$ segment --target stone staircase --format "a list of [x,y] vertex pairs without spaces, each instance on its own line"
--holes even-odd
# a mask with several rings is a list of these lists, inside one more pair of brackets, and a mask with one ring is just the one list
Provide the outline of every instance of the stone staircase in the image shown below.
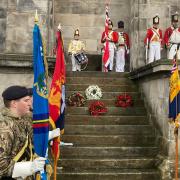
[[[128,77],[128,73],[114,73],[90,72],[67,72],[66,97],[68,97],[73,92],[79,92],[83,94],[85,90],[89,85],[96,84],[102,88],[103,96],[102,101],[105,102],[108,109],[108,114],[101,116],[90,116],[88,110],[88,106],[91,101],[87,102],[84,107],[67,107],[66,112],[65,134],[62,139],[66,142],[73,142],[75,146],[69,147],[67,146],[61,147],[61,158],[58,163],[58,172],[57,179],[66,180],[160,180],[160,175],[156,167],[157,161],[156,156],[158,153],[158,147],[156,142],[154,129],[149,123],[147,117],[147,113],[137,87]],[[114,104],[116,95],[126,92],[132,96],[134,101],[134,106],[126,109],[117,107]]]

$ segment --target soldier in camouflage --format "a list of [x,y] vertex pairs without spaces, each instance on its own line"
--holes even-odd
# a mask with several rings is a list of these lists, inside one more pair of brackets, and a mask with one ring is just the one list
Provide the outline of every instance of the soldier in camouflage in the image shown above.
[[42,157],[37,158],[32,161],[32,148],[31,144],[32,134],[32,127],[31,118],[25,115],[28,113],[31,106],[31,103],[27,88],[20,86],[11,86],[5,90],[2,94],[3,99],[5,107],[0,111],[0,179],[8,180],[9,179],[23,178],[32,179],[32,176],[35,172],[44,170],[45,161],[46,159]]

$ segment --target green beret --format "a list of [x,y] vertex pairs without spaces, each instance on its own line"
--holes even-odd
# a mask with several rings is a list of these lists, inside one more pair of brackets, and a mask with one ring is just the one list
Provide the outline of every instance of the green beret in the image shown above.
[[8,100],[16,100],[24,97],[29,95],[28,89],[26,87],[20,86],[11,86],[9,87],[3,91],[2,95],[3,99]]

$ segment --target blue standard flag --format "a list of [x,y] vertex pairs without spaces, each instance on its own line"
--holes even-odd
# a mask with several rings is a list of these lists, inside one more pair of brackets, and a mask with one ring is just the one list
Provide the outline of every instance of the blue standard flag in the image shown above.
[[171,71],[170,83],[170,87],[169,102],[169,118],[170,118],[174,121],[178,120],[178,118],[180,115],[180,82],[178,68],[176,59],[174,59],[173,62],[173,67]]
[[39,27],[36,23],[34,26],[33,33],[33,53],[34,75],[33,96],[33,124],[34,142],[34,146],[35,152],[38,156],[45,157],[47,156],[48,141],[49,129],[49,118],[48,97],[48,93],[46,80],[45,75],[44,55],[42,39]]

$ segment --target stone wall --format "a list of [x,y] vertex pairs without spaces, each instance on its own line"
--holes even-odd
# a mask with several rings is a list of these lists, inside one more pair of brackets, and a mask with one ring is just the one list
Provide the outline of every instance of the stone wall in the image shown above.
[[[19,85],[28,87],[32,87],[33,81],[33,74],[26,74],[19,72],[14,73],[16,72],[12,73],[14,74],[10,73],[8,74],[6,73],[2,73],[1,71],[0,75],[1,83],[0,89],[0,93],[1,95],[3,91],[8,87],[14,85]],[[1,96],[0,99],[0,108],[3,107],[2,98]]]
[[[159,167],[162,173],[162,179],[165,180],[173,179],[174,174],[174,170],[175,150],[174,126],[174,125],[169,123],[168,115],[169,111],[168,106],[169,108],[169,82],[170,72],[172,65],[169,60],[161,60],[151,64],[147,65],[144,67],[136,69],[134,72],[131,72],[131,79],[133,79],[139,84],[139,89],[145,102],[146,108],[148,112],[148,119],[153,125],[155,129],[155,135],[159,144],[160,150],[160,154],[159,158],[163,161],[162,162]],[[180,148],[179,150],[179,156],[180,154]],[[180,136],[179,139],[180,141]]]
[[3,0],[0,4],[1,5],[0,14],[0,23],[2,24],[2,30],[0,35],[0,39],[2,42],[1,46],[0,44],[1,53],[12,53],[14,54],[19,53],[32,54],[32,32],[34,24],[34,18],[35,10],[37,9],[39,16],[39,23],[41,27],[42,33],[48,43],[49,39],[48,38],[49,17],[48,13],[50,5],[50,2],[47,0],[19,0],[16,1],[12,0]]
[[[174,128],[174,126],[169,123],[168,114],[169,110],[168,109],[169,85],[169,78],[163,76],[165,75],[163,74],[159,75],[154,75],[150,77],[144,78],[143,79],[139,81],[139,87],[144,99],[147,106],[148,114],[150,122],[152,122],[156,130],[156,138],[159,140],[160,144],[159,144],[161,149],[160,154],[163,158],[163,162],[159,168],[161,169],[162,174],[162,178],[163,180],[167,180],[172,179],[174,169],[175,149]],[[180,156],[180,152],[179,150],[179,154]]]
[[[38,10],[39,18],[39,22],[41,29],[43,35],[47,43],[47,51],[50,56],[55,43],[55,32],[59,22],[62,24],[64,40],[65,40],[65,47],[67,48],[69,42],[73,37],[74,30],[79,27],[82,40],[84,40],[86,44],[88,52],[99,53],[101,48],[99,48],[100,42],[101,34],[104,29],[105,13],[105,6],[104,1],[88,0],[79,0],[75,1],[73,0],[28,0],[30,1],[23,0],[19,1],[7,0],[8,1],[3,0],[0,5],[1,5],[0,16],[0,23],[3,23],[3,29],[1,32],[0,38],[2,42],[1,45],[1,52],[6,53],[21,53],[32,54],[32,30],[34,23],[34,14],[36,9]],[[123,0],[112,0],[110,6],[109,14],[114,23],[114,28],[116,28],[117,21],[121,19],[126,22],[126,31],[129,32],[130,13],[129,8],[129,1]]]
[[[14,85],[19,85],[28,87],[32,87],[33,85],[33,80],[34,76],[33,71],[33,65],[32,61],[33,59],[32,55],[20,55],[0,54],[0,78],[1,82],[0,87],[0,107],[2,107],[3,106],[2,99],[1,95],[3,91],[4,90],[8,87]],[[50,86],[51,82],[51,78],[54,70],[55,62],[55,58],[49,57],[47,57],[48,67],[49,76],[48,81],[48,86]]]
[[[159,14],[160,18],[160,27],[163,31],[163,35],[165,30],[165,29],[170,26],[171,16],[171,14],[176,12],[176,11],[180,13],[180,7],[179,0],[131,0],[131,5],[130,3],[131,11],[131,15],[130,19],[131,19],[130,27],[132,47],[131,52],[131,69],[134,69],[145,65],[145,57],[144,38],[146,34],[146,29],[150,28],[152,25],[152,19],[155,14]],[[166,58],[166,52],[164,49],[162,52],[162,58]]]
[[[60,22],[62,25],[63,33],[66,51],[69,42],[73,37],[74,30],[79,27],[81,38],[85,41],[87,48],[87,52],[95,54],[100,53],[100,42],[101,34],[104,29],[105,11],[105,1],[103,0],[61,0],[16,0],[18,1],[10,0],[1,0],[0,5],[0,23],[1,27],[0,38],[0,50],[4,53],[21,53],[32,54],[32,30],[35,10],[37,9],[40,17],[39,20],[42,32],[43,35],[47,43],[47,49],[48,55],[52,55],[52,50],[55,43],[55,32],[58,25]],[[125,30],[130,34],[131,40],[131,70],[143,66],[145,63],[145,50],[143,42],[146,33],[146,29],[152,26],[152,18],[157,12],[161,18],[160,22],[160,26],[164,31],[170,24],[171,14],[177,11],[180,13],[180,5],[178,0],[110,0],[110,16],[114,23],[114,29],[116,29],[117,23],[120,19],[125,21]],[[161,52],[164,59],[166,56],[165,49]]]
[[[73,38],[74,31],[77,27],[78,28],[80,29],[80,33],[81,39],[85,42],[88,53],[89,52],[95,53],[100,52],[100,41],[101,35],[104,30],[105,14],[105,1],[103,0],[75,0],[77,1],[71,0],[55,0],[55,28],[57,27],[60,22],[62,24],[64,40],[65,40],[65,44],[66,50],[70,40]],[[116,29],[117,27],[117,23],[120,19],[124,21],[125,21],[126,31],[129,32],[130,15],[130,11],[127,10],[131,7],[129,6],[129,1],[125,0],[111,0],[110,2],[109,13],[110,17],[112,20],[114,24],[114,28]]]

